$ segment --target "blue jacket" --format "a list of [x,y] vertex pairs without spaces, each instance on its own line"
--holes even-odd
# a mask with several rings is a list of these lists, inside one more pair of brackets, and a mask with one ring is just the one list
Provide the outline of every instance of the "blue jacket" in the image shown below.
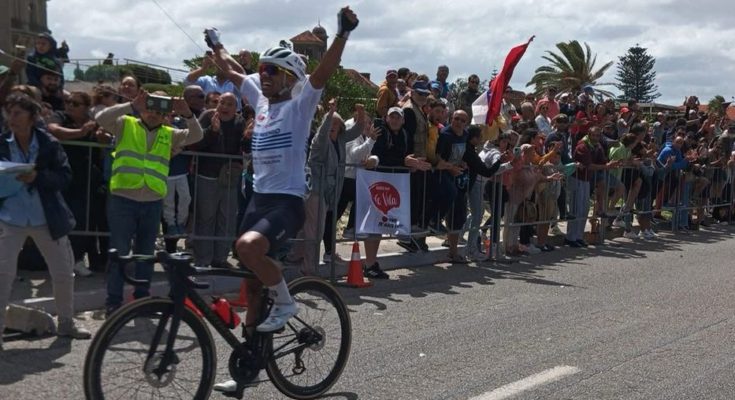
[[[51,237],[55,240],[66,236],[74,227],[76,223],[70,210],[65,202],[61,193],[72,181],[72,171],[66,155],[60,143],[45,130],[34,127],[33,132],[39,144],[39,152],[36,161],[36,167],[37,177],[31,185],[33,189],[38,190],[42,203],[47,224]],[[0,160],[11,160],[9,141],[11,136],[9,132],[5,132],[0,137]],[[2,205],[4,198],[0,198],[0,208]]]
[[658,157],[658,161],[661,165],[665,165],[669,157],[674,156],[675,160],[672,166],[673,170],[679,170],[684,169],[688,166],[688,162],[683,156],[680,150],[675,148],[671,143],[667,143],[665,147],[661,151]]

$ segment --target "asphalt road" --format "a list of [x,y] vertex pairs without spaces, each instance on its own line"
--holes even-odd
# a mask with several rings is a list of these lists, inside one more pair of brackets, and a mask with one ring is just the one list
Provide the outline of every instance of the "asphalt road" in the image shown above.
[[[682,236],[667,234],[655,242],[634,242],[621,238],[601,247],[580,250],[564,248],[552,253],[529,257],[511,265],[452,266],[444,264],[392,271],[390,281],[383,281],[368,289],[341,289],[352,313],[353,343],[349,365],[327,399],[484,399],[735,399],[735,294],[735,227],[719,226]],[[0,398],[17,400],[47,398],[82,399],[81,367],[88,343],[49,338],[35,341],[9,341],[0,355]],[[245,392],[248,399],[284,398],[267,381]],[[227,353],[219,351],[218,376],[225,380]],[[82,322],[95,329],[102,322],[89,319]]]

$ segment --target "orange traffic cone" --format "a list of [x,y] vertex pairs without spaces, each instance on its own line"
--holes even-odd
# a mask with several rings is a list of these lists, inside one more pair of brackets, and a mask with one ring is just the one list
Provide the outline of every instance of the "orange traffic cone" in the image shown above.
[[360,255],[359,243],[356,240],[353,244],[351,259],[348,268],[347,281],[347,285],[352,287],[359,288],[368,287],[373,284],[364,280],[362,265]]
[[240,286],[240,294],[238,294],[236,299],[229,300],[231,306],[235,307],[239,307],[248,308],[248,288],[244,278]]
[[243,280],[241,284],[239,294],[237,299],[234,299],[229,301],[232,306],[239,307],[247,308],[248,304],[247,295],[247,287],[246,282],[243,278]]

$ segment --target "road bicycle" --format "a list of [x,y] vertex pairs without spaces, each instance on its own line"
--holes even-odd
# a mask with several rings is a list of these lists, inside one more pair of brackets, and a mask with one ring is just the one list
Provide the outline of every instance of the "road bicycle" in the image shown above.
[[[136,300],[115,311],[103,324],[92,341],[84,364],[84,389],[86,398],[91,400],[128,399],[144,398],[208,399],[216,379],[217,365],[216,349],[209,326],[213,328],[231,348],[228,364],[229,375],[237,382],[237,391],[226,396],[242,399],[245,388],[253,385],[261,370],[265,369],[273,385],[285,395],[295,399],[312,399],[326,392],[337,381],[346,365],[351,348],[351,323],[348,311],[340,294],[328,283],[318,278],[304,277],[290,281],[289,290],[301,309],[280,332],[260,333],[241,324],[242,333],[240,338],[197,291],[207,289],[209,284],[198,279],[203,276],[225,276],[246,279],[256,279],[252,272],[244,270],[193,267],[191,255],[183,253],[121,256],[112,249],[109,260],[121,266],[140,261],[161,263],[168,275],[170,290],[169,297],[149,297]],[[258,324],[264,319],[273,303],[264,287],[261,296]],[[136,285],[147,283],[133,278],[121,271],[127,282]]]

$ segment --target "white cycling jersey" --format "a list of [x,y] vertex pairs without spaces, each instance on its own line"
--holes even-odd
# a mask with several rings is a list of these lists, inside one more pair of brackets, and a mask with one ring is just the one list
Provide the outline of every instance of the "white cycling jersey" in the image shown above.
[[304,83],[302,91],[290,100],[270,105],[268,99],[261,93],[257,77],[250,75],[241,84],[241,92],[255,108],[255,121],[252,139],[252,156],[254,172],[254,192],[264,194],[287,194],[302,197],[306,196],[306,178],[305,174],[307,141],[310,135],[310,128],[314,114],[322,93],[321,89],[314,89],[308,79]]

